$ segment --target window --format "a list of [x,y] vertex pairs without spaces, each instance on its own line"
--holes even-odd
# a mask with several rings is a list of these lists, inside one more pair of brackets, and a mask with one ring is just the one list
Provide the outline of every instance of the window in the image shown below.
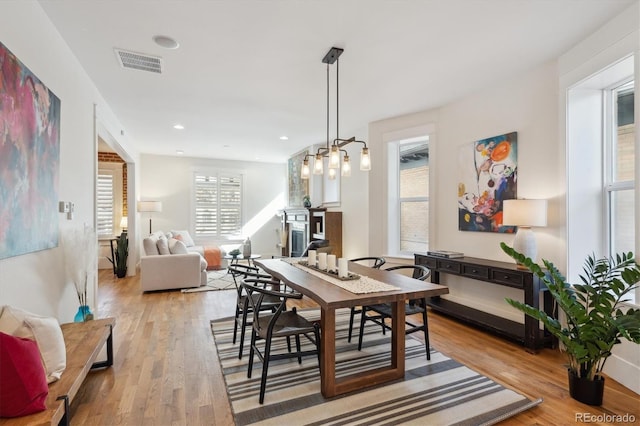
[[604,188],[607,223],[607,242],[609,254],[614,255],[623,251],[635,251],[635,231],[634,172],[635,156],[634,90],[633,81],[614,88],[607,92],[605,109],[610,125],[607,130],[607,139],[604,169],[606,178]]
[[242,176],[223,172],[205,173],[196,172],[194,176],[195,202],[195,237],[240,237],[242,224]]
[[[583,272],[584,260],[593,253],[598,257],[611,256],[621,252],[634,252],[638,258],[635,228],[638,215],[635,197],[635,162],[634,83],[634,56],[630,55],[614,63],[568,89],[567,94],[567,249],[567,279],[572,283],[578,283]],[[635,294],[629,294],[630,303],[640,304],[640,289],[636,289]]]
[[421,137],[390,144],[389,159],[389,186],[390,204],[389,219],[389,255],[404,255],[427,251],[429,235],[429,160],[428,137]]
[[97,217],[97,235],[106,235],[110,236],[114,234],[114,171],[112,170],[99,169],[97,181],[97,203],[96,207]]

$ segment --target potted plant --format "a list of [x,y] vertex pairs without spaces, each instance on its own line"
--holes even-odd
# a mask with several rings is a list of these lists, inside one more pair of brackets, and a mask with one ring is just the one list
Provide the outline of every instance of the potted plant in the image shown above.
[[[623,338],[640,345],[640,310],[620,306],[625,300],[625,296],[636,288],[635,284],[640,280],[640,268],[631,252],[618,254],[614,258],[603,258],[597,259],[592,255],[586,259],[580,284],[570,285],[551,261],[543,260],[544,268],[502,242],[501,247],[505,253],[525,266],[545,283],[554,300],[554,317],[527,304],[507,298],[508,303],[528,315],[542,322],[550,333],[557,338],[568,359],[569,388],[572,398],[590,405],[601,405],[604,388],[604,378],[601,373],[614,345],[620,343]],[[563,312],[564,318],[558,318],[558,309]]]
[[128,240],[127,233],[123,231],[117,241],[116,251],[114,252],[115,258],[116,274],[118,278],[122,278],[126,276],[127,269],[128,247]]
[[311,207],[311,203],[310,196],[308,195],[304,195],[303,198],[303,206],[307,208],[309,208]]

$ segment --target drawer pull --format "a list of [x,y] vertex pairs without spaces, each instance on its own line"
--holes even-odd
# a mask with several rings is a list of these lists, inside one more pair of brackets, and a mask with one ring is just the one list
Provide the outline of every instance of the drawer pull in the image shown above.
[[478,273],[478,270],[476,269],[472,269],[472,273]]
[[505,275],[503,279],[509,281],[510,279],[510,277],[506,275]]

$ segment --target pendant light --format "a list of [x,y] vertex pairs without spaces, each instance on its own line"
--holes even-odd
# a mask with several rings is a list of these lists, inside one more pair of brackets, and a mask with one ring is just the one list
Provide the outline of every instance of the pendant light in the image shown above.
[[[363,144],[360,157],[360,170],[368,172],[371,168],[371,161],[369,151],[366,142],[357,140],[353,137],[346,139],[339,138],[339,57],[344,50],[333,46],[324,57],[322,62],[327,64],[327,114],[326,118],[327,126],[327,138],[325,147],[318,148],[315,155],[309,154],[305,155],[303,162],[301,175],[302,179],[308,179],[310,175],[309,157],[314,157],[313,175],[322,175],[324,172],[324,158],[328,157],[328,174],[329,179],[335,179],[337,175],[337,170],[341,169],[341,176],[347,177],[351,176],[351,164],[347,151],[342,148],[353,142]],[[335,63],[336,65],[336,137],[330,144],[329,133],[329,67]],[[345,153],[341,162],[341,152]]]

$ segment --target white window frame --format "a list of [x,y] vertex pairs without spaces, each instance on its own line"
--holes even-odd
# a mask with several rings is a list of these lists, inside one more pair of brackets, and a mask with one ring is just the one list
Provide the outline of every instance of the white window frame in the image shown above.
[[[604,172],[603,181],[603,205],[604,211],[603,216],[605,220],[605,237],[606,251],[610,257],[616,255],[612,242],[615,234],[615,224],[613,223],[614,213],[613,196],[618,192],[631,190],[635,190],[635,180],[618,181],[615,177],[615,165],[616,159],[615,150],[617,146],[618,129],[617,122],[617,98],[619,92],[633,87],[635,97],[635,85],[633,77],[630,77],[610,86],[603,90],[604,108],[604,143],[603,168]],[[640,288],[637,288],[633,294],[634,300],[630,303],[638,305],[640,300]],[[637,260],[638,255],[632,247]],[[636,212],[634,217],[638,217]],[[637,151],[635,154],[637,159]]]
[[[194,171],[192,178],[192,210],[191,214],[192,220],[192,230],[195,240],[201,240],[213,239],[220,240],[235,240],[241,238],[244,220],[243,216],[244,212],[244,177],[242,173],[221,169],[213,169],[209,170],[204,170]],[[217,211],[216,216],[218,219],[213,232],[198,232],[199,224],[197,214],[199,203],[196,196],[198,183],[196,180],[198,176],[212,176],[216,177],[216,187],[217,185],[216,195],[217,199],[214,204]],[[227,178],[235,179],[239,180],[239,202],[237,205],[233,204],[230,207],[239,209],[238,222],[237,228],[232,233],[224,232],[221,228],[219,220],[221,216],[220,210],[226,206],[220,202],[221,190],[221,179]]]
[[[387,255],[401,257],[412,257],[415,251],[402,251],[400,242],[401,232],[401,204],[404,202],[421,201],[429,201],[429,196],[423,197],[412,197],[400,198],[400,169],[399,165],[400,157],[400,146],[406,144],[420,142],[424,142],[430,144],[430,136],[426,134],[424,135],[390,142],[386,145],[388,149],[387,154],[388,163],[387,167],[388,175],[388,220]],[[429,242],[427,242],[426,252],[428,250]]]
[[[112,176],[112,211],[110,232],[100,232],[101,224],[100,225],[101,220],[98,216],[98,208],[96,208],[96,213],[97,235],[102,236],[113,236],[118,228],[119,230],[119,215],[122,211],[123,177],[122,179],[123,165],[119,163],[100,162],[98,166],[98,180],[100,175],[108,175]],[[100,197],[98,184],[96,197]]]

